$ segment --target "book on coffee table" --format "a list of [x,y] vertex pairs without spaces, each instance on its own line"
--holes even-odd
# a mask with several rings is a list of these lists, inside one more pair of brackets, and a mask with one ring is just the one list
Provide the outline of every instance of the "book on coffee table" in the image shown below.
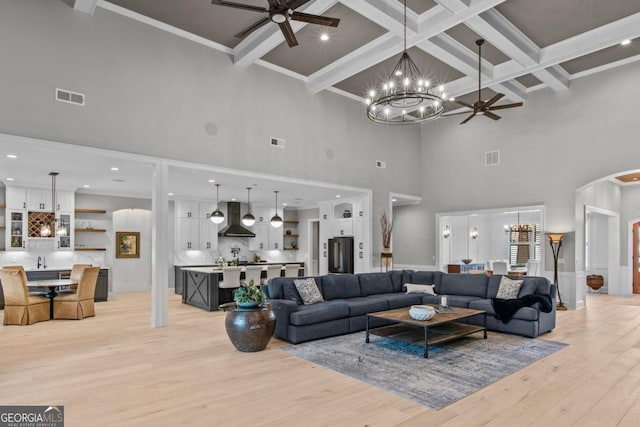
[[437,313],[456,313],[456,312],[453,308],[448,306],[443,306],[439,305],[435,307],[436,314]]

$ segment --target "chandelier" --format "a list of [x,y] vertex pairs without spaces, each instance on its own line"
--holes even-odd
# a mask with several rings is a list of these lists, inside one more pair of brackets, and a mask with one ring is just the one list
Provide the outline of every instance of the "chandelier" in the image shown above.
[[439,86],[440,95],[431,92],[431,82],[423,76],[407,52],[407,8],[405,0],[404,5],[404,50],[400,59],[391,73],[381,85],[378,91],[372,89],[366,98],[368,118],[375,122],[385,124],[413,124],[435,119],[441,116],[444,111],[443,101],[446,97],[443,86]]

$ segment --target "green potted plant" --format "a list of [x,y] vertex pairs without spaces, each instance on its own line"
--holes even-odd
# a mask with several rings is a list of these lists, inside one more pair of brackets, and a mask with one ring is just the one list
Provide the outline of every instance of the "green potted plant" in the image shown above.
[[247,285],[244,281],[241,286],[241,287],[236,290],[234,294],[234,300],[238,307],[243,308],[253,308],[257,307],[266,300],[266,295],[259,287],[254,285],[254,281],[252,279]]

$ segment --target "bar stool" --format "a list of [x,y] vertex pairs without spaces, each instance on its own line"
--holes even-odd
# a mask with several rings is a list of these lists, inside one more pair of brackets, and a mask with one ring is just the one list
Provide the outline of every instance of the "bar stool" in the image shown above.
[[245,281],[248,286],[252,281],[255,286],[259,286],[261,282],[261,276],[263,267],[259,265],[255,266],[246,266],[245,273]]
[[280,277],[281,276],[282,266],[281,264],[277,264],[273,265],[268,265],[267,268],[267,276],[265,280],[264,280],[262,284],[268,284],[268,281],[272,278]]
[[219,304],[227,303],[233,301],[233,290],[240,287],[240,276],[242,267],[224,267],[222,270],[223,277],[222,280],[218,282],[219,292]]
[[289,264],[285,265],[285,277],[297,277],[299,276],[299,272],[300,266],[299,264]]

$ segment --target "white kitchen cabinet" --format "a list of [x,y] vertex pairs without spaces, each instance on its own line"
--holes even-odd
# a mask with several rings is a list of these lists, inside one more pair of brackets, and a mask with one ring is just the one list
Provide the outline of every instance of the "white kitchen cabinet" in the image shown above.
[[23,251],[26,249],[27,229],[27,214],[25,210],[7,209],[6,212],[6,228],[5,235],[6,243],[5,247],[7,251]]
[[365,218],[357,217],[353,219],[354,239],[354,273],[358,273],[367,272],[366,256],[368,249],[366,244],[365,225]]
[[178,218],[178,224],[175,243],[176,249],[183,250],[194,250],[199,249],[199,239],[198,235],[199,229],[199,224],[197,219],[185,218]]
[[51,212],[53,211],[52,204],[52,194],[50,190],[34,189],[27,189],[27,209],[30,211],[38,211]]
[[212,216],[211,215],[216,208],[216,204],[212,202],[200,202],[198,205],[198,218],[204,219],[208,219]]
[[202,250],[210,250],[218,248],[218,225],[213,223],[207,218],[203,219],[199,219],[199,231],[198,229],[199,237],[198,241],[199,243],[199,248]]
[[[268,230],[268,249],[273,250],[283,250],[283,225],[277,228],[272,226],[269,223]],[[276,209],[269,209],[268,219],[272,218],[276,213]],[[284,213],[279,210],[278,215],[282,217]]]
[[319,207],[320,220],[319,223],[319,242],[320,246],[319,251],[319,262],[318,267],[320,276],[328,273],[328,239],[332,237],[332,220],[330,217],[331,207],[331,203],[322,203]]
[[73,242],[75,233],[74,228],[74,217],[72,213],[68,212],[60,212],[57,217],[59,224],[63,224],[66,231],[62,233],[58,232],[55,237],[56,243],[56,249],[62,251],[69,251],[73,250],[74,246]]
[[334,219],[332,228],[333,232],[333,236],[336,237],[353,236],[353,218],[343,218],[341,219]]
[[269,232],[268,228],[270,227],[268,223],[255,221],[257,222],[251,227],[248,227],[257,235],[253,238],[250,238],[249,243],[249,250],[268,250],[268,244]]
[[5,204],[8,209],[27,209],[26,196],[26,188],[10,187],[6,187],[5,198],[6,199]]
[[175,202],[176,212],[176,231],[175,246],[177,250],[215,250],[218,246],[218,225],[211,222],[209,218],[211,213],[215,208],[215,204],[208,202],[186,201],[179,200]]
[[75,202],[75,196],[74,192],[68,191],[57,191],[56,194],[56,212],[74,212]]
[[180,200],[175,202],[176,210],[176,218],[197,218],[199,214],[199,205],[197,201],[186,201]]

